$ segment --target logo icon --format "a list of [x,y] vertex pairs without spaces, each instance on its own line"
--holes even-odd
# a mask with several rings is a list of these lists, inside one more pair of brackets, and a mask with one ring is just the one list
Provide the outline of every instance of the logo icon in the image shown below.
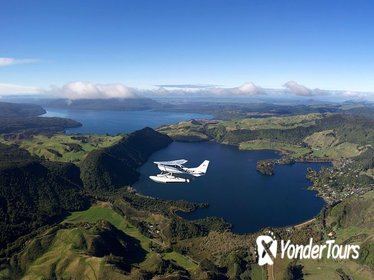
[[258,259],[258,264],[261,266],[266,264],[271,265],[273,265],[273,259],[277,258],[276,257],[277,249],[278,242],[275,239],[273,232],[269,232],[270,236],[268,235],[262,235],[258,236],[256,240]]

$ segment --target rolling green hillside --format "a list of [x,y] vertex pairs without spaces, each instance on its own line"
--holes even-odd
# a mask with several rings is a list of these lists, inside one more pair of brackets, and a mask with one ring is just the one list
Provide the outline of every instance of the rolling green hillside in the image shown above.
[[28,279],[105,279],[132,279],[126,276],[131,270],[131,266],[144,260],[146,252],[140,246],[139,241],[127,235],[106,221],[102,220],[95,223],[89,223],[73,225],[58,225],[44,232],[28,242],[22,252],[19,254],[12,256],[12,264],[0,272],[1,279],[13,279],[17,278]]
[[[138,241],[141,247],[146,253],[140,267],[146,268],[146,265],[152,262],[155,257],[155,253],[153,248],[154,244],[158,244],[162,247],[163,245],[160,241],[154,238],[151,238],[142,234],[140,230],[132,224],[124,217],[123,217],[116,212],[110,207],[103,205],[94,206],[87,210],[79,212],[75,212],[64,221],[66,223],[76,223],[89,222],[91,223],[96,222],[101,219],[109,222],[122,231],[126,234],[132,237]],[[175,261],[178,265],[189,271],[193,271],[197,268],[196,264],[187,258],[178,253],[174,251],[170,251],[162,255],[166,259]]]
[[115,136],[103,135],[77,135],[56,134],[52,135],[34,135],[27,137],[24,139],[15,138],[4,136],[0,137],[0,142],[8,145],[15,144],[28,151],[33,155],[38,157],[52,161],[67,162],[71,162],[78,164],[83,160],[84,160],[88,153],[94,150],[111,146],[121,140],[125,136],[119,135]]
[[186,276],[191,274],[200,273],[197,265],[188,258],[175,251],[169,251],[165,253],[159,253],[154,250],[155,246],[165,246],[156,239],[152,239],[144,235],[124,218],[117,213],[106,203],[92,207],[85,211],[75,212],[65,219],[63,223],[55,226],[41,233],[28,242],[21,252],[13,255],[8,265],[4,265],[0,269],[0,279],[7,279],[21,278],[26,279],[46,279],[70,277],[77,279],[149,279],[155,275]]
[[177,140],[211,140],[226,144],[235,145],[239,146],[243,149],[275,149],[287,154],[297,159],[302,159],[306,157],[310,159],[319,158],[332,160],[357,156],[365,150],[366,145],[372,145],[374,142],[374,121],[368,118],[339,113],[328,113],[324,114],[318,113],[303,115],[298,115],[283,117],[253,118],[248,118],[226,121],[199,121],[193,120],[159,128],[158,131],[164,133]]

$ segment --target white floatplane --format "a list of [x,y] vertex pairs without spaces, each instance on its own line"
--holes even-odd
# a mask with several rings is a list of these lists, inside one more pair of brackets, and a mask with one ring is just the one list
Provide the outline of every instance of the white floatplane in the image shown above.
[[187,183],[191,182],[191,179],[178,176],[175,176],[175,174],[191,176],[197,177],[205,175],[208,169],[209,161],[205,160],[202,164],[197,167],[191,168],[184,167],[183,164],[187,163],[188,161],[184,159],[179,159],[181,160],[166,161],[154,162],[157,166],[161,173],[155,176],[149,176],[149,178],[155,182],[160,183]]

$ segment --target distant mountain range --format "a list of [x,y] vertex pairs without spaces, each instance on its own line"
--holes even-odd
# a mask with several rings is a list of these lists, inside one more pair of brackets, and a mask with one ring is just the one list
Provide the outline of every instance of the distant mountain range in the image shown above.
[[159,102],[149,98],[127,98],[125,99],[111,98],[109,99],[79,99],[75,100],[63,99],[56,99],[47,101],[43,105],[50,108],[56,108],[88,110],[148,110],[158,108],[162,106]]
[[25,133],[29,134],[46,133],[59,132],[63,131],[67,128],[78,127],[82,125],[78,122],[67,118],[49,117],[39,117],[47,112],[39,105],[34,104],[14,103],[0,102],[0,133]]
[[3,118],[24,117],[28,117],[41,115],[46,113],[46,112],[41,106],[33,104],[24,104],[14,103],[0,102],[0,117]]

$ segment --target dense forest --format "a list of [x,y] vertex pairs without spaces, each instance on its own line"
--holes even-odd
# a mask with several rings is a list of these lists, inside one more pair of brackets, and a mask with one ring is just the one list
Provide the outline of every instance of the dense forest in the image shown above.
[[79,176],[79,170],[75,165],[69,164],[46,162],[41,161],[30,156],[27,152],[16,147],[11,147],[0,144],[0,228],[2,229],[0,235],[0,247],[4,247],[9,242],[45,224],[53,222],[57,220],[63,215],[70,211],[82,209],[88,206],[88,200],[82,194],[82,183]]
[[172,140],[167,136],[159,133],[150,128],[145,128],[131,134],[118,143],[110,147],[97,150],[89,154],[81,164],[81,176],[86,189],[91,191],[110,190],[128,185],[133,183],[138,179],[139,174],[135,169],[142,165],[153,152],[159,149],[166,147]]

